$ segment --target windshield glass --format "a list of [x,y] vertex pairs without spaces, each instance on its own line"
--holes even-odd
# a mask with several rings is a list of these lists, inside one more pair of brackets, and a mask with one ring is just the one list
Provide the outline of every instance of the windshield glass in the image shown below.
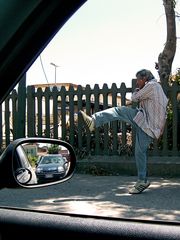
[[[61,213],[73,213],[117,218],[174,221],[180,221],[179,191],[180,177],[179,161],[180,141],[179,135],[180,101],[178,84],[180,73],[175,71],[179,68],[179,51],[178,45],[172,68],[173,76],[167,87],[160,83],[159,70],[154,67],[165,44],[166,38],[166,27],[165,10],[161,0],[154,0],[148,1],[90,0],[85,3],[69,20],[56,35],[30,68],[26,74],[25,83],[28,98],[24,100],[26,107],[24,119],[20,119],[20,124],[24,123],[26,135],[61,139],[73,145],[77,158],[77,166],[73,177],[64,183],[43,188],[27,190],[28,189],[4,189],[0,191],[0,205]],[[13,92],[9,97],[9,107],[7,108],[7,102],[2,104],[3,114],[2,120],[4,144],[8,136],[11,141],[15,136],[15,115],[17,102],[13,102],[17,92]],[[39,166],[52,164],[48,171],[61,172],[67,160],[67,153],[62,151],[62,155],[40,157],[37,162],[37,173],[47,172],[47,166]],[[50,178],[52,174],[47,173],[45,177]],[[177,11],[180,6],[178,2],[176,7]],[[177,23],[177,32],[179,29],[179,23]],[[101,112],[110,109],[105,114]]]

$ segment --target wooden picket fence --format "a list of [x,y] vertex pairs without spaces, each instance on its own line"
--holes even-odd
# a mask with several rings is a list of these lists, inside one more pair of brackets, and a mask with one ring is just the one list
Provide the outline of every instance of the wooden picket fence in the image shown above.
[[[24,96],[18,94],[17,90],[13,90],[0,107],[0,147],[1,151],[13,140],[20,137],[47,137],[65,140],[72,144],[79,156],[83,157],[88,154],[95,155],[122,155],[124,154],[133,155],[134,151],[134,131],[127,123],[116,121],[106,124],[102,127],[97,129],[94,133],[90,133],[85,127],[78,110],[84,110],[89,114],[115,106],[128,105],[128,107],[137,107],[131,103],[130,96],[135,86],[135,80],[132,80],[132,88],[127,88],[124,82],[118,87],[115,83],[109,88],[105,83],[101,89],[98,84],[91,88],[89,84],[84,87],[80,86],[75,87],[72,85],[67,89],[63,86],[46,87],[45,89],[27,86]],[[180,87],[176,82],[172,86],[168,86],[164,89],[169,99],[169,106],[167,124],[162,139],[155,141],[150,147],[149,154],[155,156],[180,156],[180,96],[179,98]]]

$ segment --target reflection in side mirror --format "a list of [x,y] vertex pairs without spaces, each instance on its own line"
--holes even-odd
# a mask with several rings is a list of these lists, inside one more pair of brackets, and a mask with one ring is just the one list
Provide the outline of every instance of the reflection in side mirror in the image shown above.
[[67,147],[60,144],[49,143],[39,142],[27,142],[20,145],[16,148],[14,156],[16,161],[14,161],[14,169],[16,180],[23,184],[32,185],[52,183],[62,180],[66,177],[69,171],[71,162],[71,156],[70,152]]
[[[2,176],[2,180],[3,184],[1,187],[31,187],[35,187],[46,186],[65,181],[69,179],[72,175],[74,171],[76,163],[76,157],[73,149],[71,145],[64,141],[54,139],[42,138],[24,138],[20,139],[17,139],[9,145],[1,156],[0,161],[1,170]],[[12,166],[12,169],[9,167]],[[12,162],[10,160],[11,158]],[[1,175],[0,178],[1,181]]]

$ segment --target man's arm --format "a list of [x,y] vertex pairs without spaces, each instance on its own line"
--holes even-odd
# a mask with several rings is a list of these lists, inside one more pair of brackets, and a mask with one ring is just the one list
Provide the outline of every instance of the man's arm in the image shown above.
[[153,84],[149,83],[148,83],[141,89],[136,88],[134,92],[133,93],[131,98],[133,102],[137,102],[147,99],[151,97],[153,93]]

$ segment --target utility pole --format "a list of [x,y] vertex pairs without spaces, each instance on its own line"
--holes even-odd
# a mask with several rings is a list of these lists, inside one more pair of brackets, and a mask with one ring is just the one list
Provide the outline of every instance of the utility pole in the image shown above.
[[56,64],[51,62],[50,64],[53,66],[54,66],[55,70],[55,84],[56,82],[56,71],[57,67],[61,67],[57,65]]

